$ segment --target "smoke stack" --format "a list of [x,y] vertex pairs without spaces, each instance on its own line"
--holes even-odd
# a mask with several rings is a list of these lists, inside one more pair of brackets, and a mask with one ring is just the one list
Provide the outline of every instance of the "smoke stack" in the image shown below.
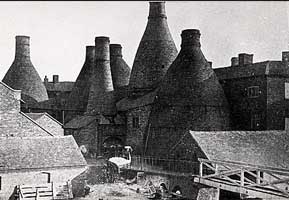
[[24,101],[34,103],[33,101],[41,101],[48,100],[47,92],[45,86],[40,77],[38,73],[35,69],[30,59],[30,37],[26,36],[16,36],[16,43],[15,58],[12,64],[7,72],[4,77],[2,81],[14,89],[20,90]]
[[239,66],[243,66],[248,64],[252,64],[253,62],[253,54],[240,53],[238,56],[239,64]]
[[238,57],[232,57],[231,60],[231,66],[238,66],[239,65],[239,61]]
[[123,61],[122,54],[122,46],[119,44],[110,44],[110,61],[111,71],[112,75],[113,85],[115,89],[123,86],[128,85],[129,81],[130,73],[130,68],[124,60]]
[[162,79],[166,72],[169,66],[176,57],[177,53],[176,47],[171,35],[167,22],[167,18],[165,10],[165,2],[149,2],[149,13],[148,20],[145,31],[140,42],[134,61],[131,73],[129,84],[131,89],[134,93],[138,92],[141,94],[146,93],[146,91],[150,91],[156,88]]
[[112,80],[110,64],[110,60],[109,45],[110,41],[108,37],[95,37],[95,65],[92,71],[93,71],[92,81],[89,96],[87,111],[90,114],[95,114],[112,115],[116,113],[113,91],[114,89]]

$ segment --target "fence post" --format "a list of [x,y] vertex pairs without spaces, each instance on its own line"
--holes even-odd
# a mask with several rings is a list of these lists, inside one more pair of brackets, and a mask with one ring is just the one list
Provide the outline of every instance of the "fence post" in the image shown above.
[[244,171],[242,167],[241,170],[241,186],[244,186]]
[[257,170],[257,174],[256,183],[259,184],[261,183],[261,174],[260,170]]
[[199,174],[201,178],[203,175],[203,162],[201,161],[200,163]]

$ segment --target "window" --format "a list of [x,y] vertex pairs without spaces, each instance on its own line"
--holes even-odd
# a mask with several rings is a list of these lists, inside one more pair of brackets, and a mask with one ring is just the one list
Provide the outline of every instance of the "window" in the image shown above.
[[139,117],[133,117],[133,128],[139,128]]
[[285,99],[289,99],[289,83],[285,83]]
[[247,92],[247,96],[250,98],[255,98],[259,96],[260,91],[259,90],[259,86],[250,86],[252,87],[248,87]]
[[2,177],[0,175],[0,190],[2,190]]
[[259,114],[253,114],[251,117],[251,129],[254,130],[258,130],[260,127],[260,122],[261,118]]

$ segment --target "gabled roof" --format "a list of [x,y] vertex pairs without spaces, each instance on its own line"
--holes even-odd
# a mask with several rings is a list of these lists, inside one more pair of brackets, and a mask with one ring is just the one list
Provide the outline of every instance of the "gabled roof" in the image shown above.
[[20,113],[20,114],[29,120],[37,126],[46,132],[48,135],[53,136],[54,136],[52,133],[47,130],[42,126],[38,123],[25,113],[21,112]]
[[116,104],[118,112],[119,111],[124,111],[139,107],[148,105],[153,103],[157,93],[157,89],[145,95],[140,97],[135,98],[129,97],[125,98],[121,100]]
[[52,83],[54,82],[49,82],[44,84],[46,88],[47,91],[62,91],[60,92],[72,91],[72,90],[74,83],[75,82],[66,81],[62,81],[64,82]]
[[266,61],[262,62],[250,64],[249,64],[242,66],[232,66],[219,68],[215,68],[214,70],[217,75],[219,79],[227,79],[242,78],[255,76],[268,75],[272,75],[285,76],[289,77],[289,68],[281,61]]
[[289,168],[289,134],[285,131],[274,131],[213,131],[209,132],[197,131],[190,131],[190,133],[195,140],[198,144],[201,149],[210,160],[214,159],[228,161],[244,162],[246,163],[264,166],[280,168]]
[[52,120],[57,123],[61,126],[62,126],[62,124],[50,115],[48,113],[44,112],[45,113],[26,113],[26,115],[27,115],[35,121],[36,121],[43,116],[46,116]]
[[62,137],[24,137],[26,138],[14,137],[0,138],[0,171],[5,170],[27,170],[49,168],[76,167],[86,166],[87,164],[78,147],[73,137],[71,136],[64,136]]

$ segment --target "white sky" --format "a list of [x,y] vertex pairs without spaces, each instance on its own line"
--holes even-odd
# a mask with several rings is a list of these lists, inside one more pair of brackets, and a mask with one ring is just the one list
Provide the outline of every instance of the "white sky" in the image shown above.
[[[67,2],[56,1],[46,2],[42,1],[34,2],[20,1],[16,2],[6,2],[0,1],[0,79],[2,79],[14,59],[15,49],[15,35],[30,35],[31,60],[42,79],[47,75],[50,81],[53,74],[59,74],[61,81],[75,81],[85,60],[85,45],[94,45],[94,37],[99,36],[109,36],[111,43],[120,43],[123,47],[124,58],[131,68],[136,51],[147,22],[149,3],[145,1],[95,1],[79,2],[75,1]],[[289,25],[288,21],[289,9],[289,2],[281,1],[276,2],[271,1],[177,1],[167,1],[166,8],[170,30],[179,51],[180,48],[180,34],[182,30],[194,28],[200,29],[202,50],[207,59],[213,62],[213,67],[230,66],[230,58],[241,52],[254,53],[254,62],[269,60],[281,60],[281,52],[289,50]]]

